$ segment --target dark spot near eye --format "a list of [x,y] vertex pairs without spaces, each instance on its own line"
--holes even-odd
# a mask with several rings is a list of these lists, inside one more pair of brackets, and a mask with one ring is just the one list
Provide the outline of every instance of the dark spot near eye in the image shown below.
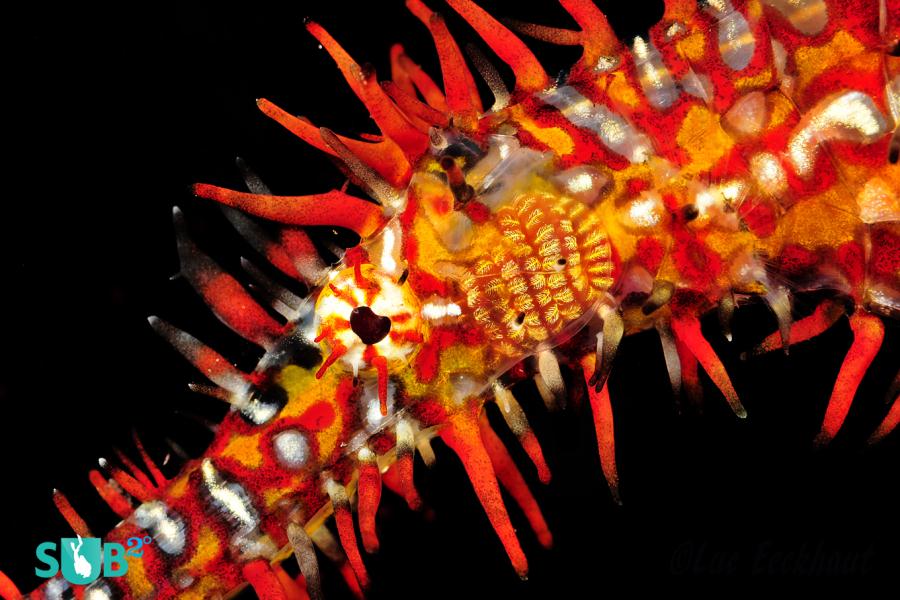
[[441,153],[442,157],[453,158],[463,158],[466,165],[470,165],[477,161],[484,153],[478,143],[462,135],[451,128],[444,131],[448,144]]
[[263,407],[269,407],[274,408],[274,414],[277,414],[288,403],[288,395],[286,390],[279,385],[271,381],[266,381],[263,383],[252,387],[246,405],[240,411],[241,417],[247,422],[254,425],[259,425],[263,422],[259,422],[255,419],[259,409]]
[[892,48],[889,52],[890,55],[894,57],[900,57],[900,42],[897,42]]
[[900,159],[900,132],[895,133],[894,137],[891,142],[889,150],[889,162],[892,164],[897,164]]
[[699,211],[694,204],[687,204],[682,209],[682,215],[686,221],[691,221],[695,219],[699,216]]
[[524,322],[526,315],[523,311],[517,315],[516,322],[517,325],[522,325]]
[[322,362],[322,355],[321,351],[318,347],[311,344],[296,331],[295,334],[282,338],[273,352],[273,356],[269,360],[269,364],[286,365],[290,364],[299,366],[308,369],[315,367]]
[[368,306],[362,306],[353,309],[350,316],[350,325],[352,330],[360,339],[364,344],[371,345],[377,343],[386,337],[390,331],[391,327],[391,321],[389,317],[378,315],[371,310]]
[[557,260],[557,265],[558,265],[562,266],[567,264],[567,260],[565,258],[561,258]]
[[404,269],[397,282],[398,285],[401,286],[405,283],[409,275],[409,269]]
[[455,160],[449,156],[445,156],[440,159],[439,163],[441,167],[445,172],[449,186],[454,197],[454,210],[461,210],[474,197],[474,189],[466,181],[464,174]]

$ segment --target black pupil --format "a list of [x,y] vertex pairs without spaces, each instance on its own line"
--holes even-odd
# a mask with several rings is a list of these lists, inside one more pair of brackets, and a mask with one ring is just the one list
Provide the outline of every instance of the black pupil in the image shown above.
[[371,345],[377,343],[386,337],[390,331],[391,327],[391,321],[389,317],[377,315],[369,306],[362,306],[353,309],[350,316],[350,325],[352,330],[360,339],[364,344]]

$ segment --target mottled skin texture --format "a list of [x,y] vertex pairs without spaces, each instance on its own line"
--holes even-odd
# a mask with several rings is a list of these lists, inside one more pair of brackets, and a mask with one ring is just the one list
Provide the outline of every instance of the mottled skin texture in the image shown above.
[[[286,524],[298,521],[312,532],[331,508],[322,482],[328,478],[355,490],[358,452],[364,445],[380,456],[386,485],[409,495],[408,451],[396,451],[399,419],[412,425],[416,442],[439,433],[460,456],[517,571],[527,568],[499,498],[491,464],[498,451],[479,442],[479,412],[498,376],[525,377],[522,359],[566,342],[558,357],[576,371],[594,368],[594,344],[604,308],[621,314],[626,333],[661,325],[674,331],[686,388],[695,380],[698,360],[731,402],[738,402],[727,376],[693,324],[727,297],[832,288],[857,311],[851,324],[861,343],[848,358],[848,369],[860,376],[880,343],[878,315],[894,315],[900,284],[900,167],[888,161],[893,121],[885,87],[896,80],[900,64],[884,52],[897,39],[897,2],[887,1],[887,24],[880,29],[878,1],[827,2],[827,24],[814,34],[802,34],[772,2],[734,0],[729,4],[745,18],[755,44],[746,66],[736,71],[723,62],[718,35],[719,15],[692,2],[675,0],[649,36],[671,80],[704,77],[705,94],[683,92],[664,110],[651,105],[644,88],[643,59],[622,48],[584,2],[564,2],[584,31],[585,55],[564,82],[589,102],[623,116],[652,141],[652,155],[635,161],[617,152],[539,96],[552,84],[523,46],[464,2],[451,2],[517,74],[517,87],[508,106],[485,113],[445,26],[416,1],[410,7],[433,31],[444,67],[444,95],[399,51],[392,57],[394,86],[409,97],[394,103],[313,23],[309,27],[334,57],[386,136],[374,145],[345,139],[342,146],[264,100],[260,108],[304,139],[340,157],[349,148],[403,198],[383,216],[375,210],[328,212],[343,199],[331,193],[311,213],[299,202],[278,204],[205,186],[197,193],[292,226],[336,222],[362,232],[363,242],[311,296],[361,293],[348,302],[374,307],[376,269],[405,290],[401,308],[414,314],[427,304],[459,307],[459,313],[424,319],[404,331],[396,312],[383,352],[361,347],[356,376],[344,353],[322,368],[350,326],[320,300],[315,315],[280,332],[307,349],[301,365],[289,354],[269,360],[248,378],[259,392],[287,399],[274,417],[256,425],[236,410],[225,417],[203,459],[189,463],[175,479],[148,491],[187,523],[187,544],[177,556],[167,556],[156,546],[147,547],[143,559],[132,559],[127,577],[104,582],[123,596],[203,598],[231,592],[250,578],[262,597],[287,597],[231,545],[235,528],[210,503],[200,468],[207,458],[224,479],[241,484],[260,518],[252,537],[270,540],[272,549],[287,547]],[[458,133],[486,152],[495,133],[514,137],[522,147],[546,154],[547,162],[524,173],[525,182],[493,206],[453,189],[451,168],[429,145],[428,125],[448,125],[450,116]],[[817,148],[806,177],[789,161],[790,145],[807,114],[829,98],[850,90],[865,92],[887,123],[886,131],[865,139],[831,140]],[[608,391],[591,390],[604,472],[616,492]],[[300,430],[309,445],[303,468],[286,469],[274,454],[273,437],[286,430]],[[587,199],[553,178],[569,168],[591,166],[604,180]],[[202,293],[214,310],[236,306],[204,271]],[[463,155],[455,160],[473,191],[482,183],[476,159]],[[656,280],[672,289],[656,310],[642,310]],[[146,533],[128,519],[106,537],[119,542]],[[236,326],[252,335],[269,335],[273,326],[255,321]],[[728,114],[740,100],[749,99],[757,113]],[[606,56],[617,57],[606,69],[594,68]],[[843,381],[851,401],[857,382]],[[380,398],[388,399],[387,416],[381,417]],[[797,331],[807,338],[814,329],[805,324]],[[783,47],[783,61],[776,56],[772,41]],[[428,105],[410,102],[417,90]],[[386,250],[385,226],[392,234],[391,248]],[[382,258],[388,253],[395,264],[390,270]],[[841,425],[832,415],[831,436]],[[397,346],[412,350],[388,356]]]

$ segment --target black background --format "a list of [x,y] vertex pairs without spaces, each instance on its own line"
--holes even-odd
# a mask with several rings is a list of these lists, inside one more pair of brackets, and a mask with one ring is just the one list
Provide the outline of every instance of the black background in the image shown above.
[[[188,392],[184,383],[201,380],[147,325],[144,317],[155,313],[205,339],[248,370],[256,360],[255,350],[218,325],[183,281],[168,279],[178,271],[170,206],[183,206],[197,242],[235,273],[240,255],[254,256],[208,203],[192,198],[187,187],[196,180],[240,188],[234,157],[243,156],[278,194],[314,193],[341,186],[342,178],[328,160],[259,113],[253,101],[260,96],[344,134],[375,130],[332,63],[301,25],[307,15],[324,24],[359,62],[373,63],[382,79],[388,78],[388,48],[397,40],[435,76],[438,71],[432,43],[424,27],[397,2],[354,4],[334,1],[293,7],[73,9],[58,12],[35,8],[5,26],[10,41],[5,144],[8,155],[4,204],[0,382],[3,542],[0,546],[0,567],[28,590],[39,582],[33,574],[35,545],[69,533],[51,503],[51,488],[63,489],[96,531],[103,532],[116,521],[89,486],[86,472],[116,446],[133,455],[128,431],[136,427],[157,460],[170,451],[163,440],[170,437],[191,454],[201,453],[211,435],[183,412],[217,419],[225,408]],[[625,340],[611,381],[624,507],[613,506],[600,472],[590,418],[584,409],[549,416],[526,385],[521,392],[556,478],[542,489],[526,469],[557,540],[554,551],[540,549],[517,510],[511,512],[532,567],[529,582],[519,582],[469,488],[459,462],[437,441],[438,465],[427,471],[419,462],[416,478],[429,509],[414,515],[386,492],[380,519],[383,551],[370,560],[375,596],[399,598],[449,595],[532,597],[599,594],[609,584],[668,575],[753,574],[886,574],[898,564],[897,435],[871,450],[863,442],[883,416],[885,391],[898,366],[898,326],[889,322],[885,345],[862,386],[843,432],[828,450],[814,451],[811,444],[851,333],[844,319],[825,335],[792,351],[742,362],[737,356],[776,326],[766,308],[754,304],[738,312],[734,345],[727,346],[711,321],[706,331],[724,361],[751,415],[745,422],[735,418],[707,379],[705,414],[676,416],[655,335],[643,334]],[[623,37],[642,32],[662,14],[653,2],[602,2]],[[554,2],[541,7],[483,2],[494,14],[570,27],[565,13]],[[529,41],[551,74],[576,60],[578,51]],[[476,41],[472,30],[446,8],[451,29],[461,42]],[[811,568],[797,557],[819,551],[844,562]],[[346,594],[334,572],[326,566],[326,593],[334,599]],[[181,463],[174,455],[165,469],[172,475]],[[333,235],[324,229],[314,233],[319,242]]]

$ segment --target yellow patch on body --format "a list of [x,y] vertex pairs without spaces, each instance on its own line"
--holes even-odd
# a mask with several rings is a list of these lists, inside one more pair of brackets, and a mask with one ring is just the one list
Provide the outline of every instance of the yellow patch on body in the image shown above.
[[637,107],[640,103],[640,96],[638,92],[634,87],[630,85],[624,73],[618,71],[608,74],[609,81],[606,92],[616,103],[633,108]]
[[761,3],[757,0],[750,0],[746,6],[746,16],[751,23],[758,21],[762,17],[763,13],[763,8]]
[[725,263],[730,263],[733,258],[744,252],[752,251],[759,239],[752,232],[744,231],[739,232],[727,230],[719,230],[717,229],[709,232],[704,238],[703,241],[708,247],[719,255]]
[[441,351],[439,356],[440,372],[434,381],[425,384],[420,381],[415,369],[405,369],[398,373],[406,393],[413,397],[426,397],[440,400],[446,403],[452,402],[454,390],[454,382],[446,377],[441,377],[440,373],[458,372],[465,372],[475,377],[482,376],[486,373],[487,362],[484,347],[480,345],[475,347],[457,344]]
[[208,525],[203,525],[199,531],[195,554],[179,568],[193,575],[205,572],[205,566],[217,558],[221,550],[221,542],[215,531]]
[[796,107],[790,99],[781,91],[775,91],[767,95],[766,100],[768,115],[768,122],[764,129],[773,128],[782,125],[791,117],[799,118]]
[[800,46],[795,52],[794,57],[797,69],[797,90],[801,93],[813,78],[822,73],[847,61],[865,50],[864,46],[851,35],[842,30],[838,30],[830,41],[819,47]]
[[777,233],[783,238],[810,249],[825,247],[835,248],[845,242],[853,240],[861,224],[857,216],[856,200],[851,196],[846,196],[840,191],[830,191],[818,196],[802,200],[788,210],[778,223]]
[[282,488],[274,487],[266,489],[263,493],[263,500],[265,505],[268,510],[273,510],[281,499],[290,494],[299,487],[303,478],[298,476],[292,480],[292,484],[286,488]]
[[701,61],[705,54],[706,44],[706,40],[702,33],[698,32],[692,34],[677,42],[677,48],[681,55],[685,57],[688,61],[697,62]]
[[533,136],[539,141],[545,144],[558,156],[564,156],[570,154],[574,151],[575,145],[571,137],[566,131],[559,127],[554,126],[548,127],[543,127],[528,117],[520,105],[516,105],[510,108],[510,115],[523,129]]
[[173,499],[177,499],[183,497],[188,488],[189,476],[190,472],[186,472],[170,482],[167,491],[167,495]]
[[262,463],[262,455],[259,450],[260,435],[258,433],[250,435],[234,435],[228,442],[222,452],[222,456],[231,458],[248,468],[258,468]]
[[723,130],[720,124],[719,116],[702,106],[696,105],[691,108],[687,114],[677,135],[677,145],[687,152],[691,159],[690,163],[685,165],[683,174],[697,174],[707,171],[732,148],[734,142],[731,137]]
[[[341,380],[347,375],[339,369],[327,369],[321,379],[316,379],[314,371],[310,369],[305,369],[295,365],[288,365],[277,375],[276,382],[286,390],[288,397],[288,402],[280,414],[281,417],[289,417],[300,416],[310,407],[320,402],[326,402],[333,405],[336,390]],[[333,453],[337,445],[343,426],[343,417],[340,410],[335,410],[335,417],[332,423],[326,428],[315,433],[321,458],[327,458]]]
[[141,558],[128,556],[128,570],[125,576],[131,593],[136,598],[151,598],[155,591],[155,587],[148,578],[146,573],[145,566]]
[[754,90],[767,88],[771,82],[773,77],[773,71],[767,68],[756,74],[742,77],[734,81],[735,89],[741,92],[745,92]]

